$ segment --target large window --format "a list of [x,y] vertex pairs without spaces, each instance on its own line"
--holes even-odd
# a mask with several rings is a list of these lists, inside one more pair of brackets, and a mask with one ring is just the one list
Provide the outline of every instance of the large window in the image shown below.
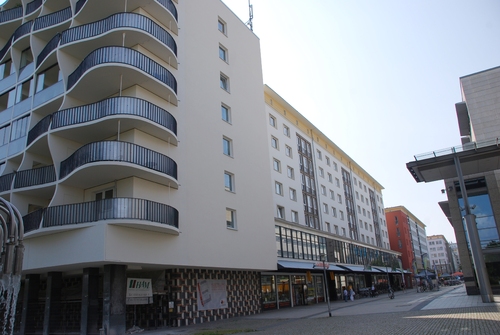
[[59,68],[58,64],[57,64],[38,74],[37,79],[36,88],[36,92],[38,92],[48,87],[49,87],[62,80],[62,74]]
[[[476,215],[476,224],[482,249],[493,247],[500,247],[499,235],[496,223],[494,218],[490,200],[488,194],[481,194],[479,195],[473,195],[468,197],[469,203],[471,207],[471,213]],[[463,199],[459,197],[459,204],[461,208],[464,208]],[[465,211],[463,211],[461,215],[465,215]]]
[[29,116],[25,116],[12,122],[11,131],[11,135],[10,140],[12,141],[22,137],[26,136],[28,130],[29,122]]

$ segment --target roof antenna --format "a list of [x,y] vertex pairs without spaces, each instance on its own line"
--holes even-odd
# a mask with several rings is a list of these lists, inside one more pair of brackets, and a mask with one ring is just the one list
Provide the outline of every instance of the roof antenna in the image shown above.
[[253,17],[253,5],[251,5],[250,0],[248,1],[249,5],[249,19],[246,23],[246,26],[247,24],[252,32],[253,30],[253,21],[252,23]]

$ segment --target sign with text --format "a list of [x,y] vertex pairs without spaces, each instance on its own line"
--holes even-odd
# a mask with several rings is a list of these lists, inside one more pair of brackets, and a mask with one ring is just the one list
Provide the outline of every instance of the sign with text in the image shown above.
[[227,280],[214,280],[204,279],[202,280],[198,280],[197,285],[197,300],[198,310],[207,310],[224,308],[228,308],[227,299]]
[[147,304],[152,303],[152,286],[151,279],[137,278],[127,278],[127,282],[126,303],[128,305]]

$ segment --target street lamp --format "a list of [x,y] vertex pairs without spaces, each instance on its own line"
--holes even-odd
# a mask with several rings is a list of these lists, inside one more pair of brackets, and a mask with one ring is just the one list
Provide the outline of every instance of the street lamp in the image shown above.
[[331,317],[332,316],[331,311],[330,301],[329,296],[329,292],[327,283],[326,268],[325,262],[326,260],[326,254],[323,253],[319,255],[322,262],[322,265],[324,274],[324,278],[326,294],[327,303],[328,307],[329,317]]

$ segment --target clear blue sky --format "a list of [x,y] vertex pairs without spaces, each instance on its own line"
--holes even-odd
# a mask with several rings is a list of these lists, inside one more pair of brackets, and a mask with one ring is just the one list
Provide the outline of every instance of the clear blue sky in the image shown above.
[[[360,165],[385,188],[383,192],[385,207],[403,205],[427,226],[427,235],[442,234],[451,242],[456,242],[453,230],[436,202],[446,200],[446,195],[440,193],[444,183],[417,184],[406,168],[406,163],[413,160],[415,155],[459,145],[460,139],[454,105],[461,100],[459,77],[500,65],[500,1],[496,0],[425,0],[415,1],[379,0],[251,0],[254,16],[253,22],[254,32],[260,39],[261,45],[264,82],[285,99]],[[245,23],[248,19],[248,0],[222,0]]]

